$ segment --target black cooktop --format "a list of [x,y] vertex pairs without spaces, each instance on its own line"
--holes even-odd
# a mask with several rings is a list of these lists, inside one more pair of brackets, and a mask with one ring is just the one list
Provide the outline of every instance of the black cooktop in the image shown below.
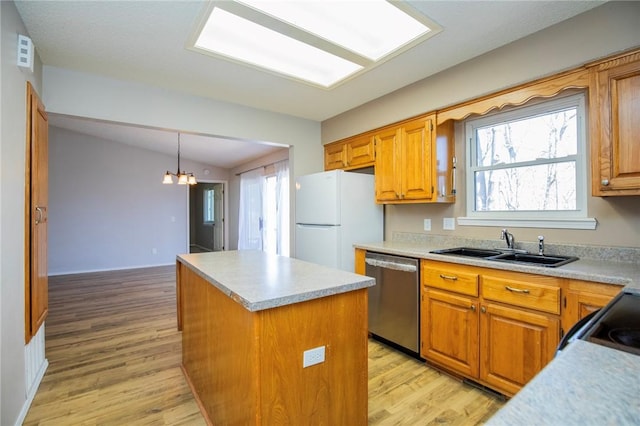
[[626,292],[622,292],[617,296],[593,318],[592,325],[586,329],[580,337],[580,339],[619,350],[640,355],[640,294],[635,294]]

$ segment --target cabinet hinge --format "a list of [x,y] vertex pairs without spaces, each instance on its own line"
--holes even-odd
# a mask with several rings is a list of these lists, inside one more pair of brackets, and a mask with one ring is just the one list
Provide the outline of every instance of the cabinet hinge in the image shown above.
[[562,339],[564,336],[564,331],[562,327],[560,327],[560,338]]
[[430,121],[430,131],[433,131],[434,130],[433,121]]
[[563,298],[564,309],[565,308],[567,307],[567,299],[565,295]]

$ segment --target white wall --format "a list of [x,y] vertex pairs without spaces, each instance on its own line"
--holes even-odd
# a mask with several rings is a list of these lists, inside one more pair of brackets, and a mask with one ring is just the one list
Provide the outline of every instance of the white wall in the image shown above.
[[0,1],[0,53],[1,57],[0,74],[1,79],[0,128],[0,338],[0,424],[9,426],[15,424],[27,399],[25,368],[24,305],[25,200],[24,179],[25,175],[26,131],[26,81],[31,81],[36,91],[42,95],[41,63],[38,57],[35,63],[35,75],[24,73],[17,66],[17,34],[28,35],[13,2]]
[[44,101],[48,111],[57,113],[160,128],[180,129],[184,131],[252,141],[273,142],[295,147],[291,160],[291,166],[295,175],[312,173],[322,169],[323,148],[320,142],[320,123],[295,117],[173,92],[164,89],[58,68],[46,66],[43,71]]
[[[49,171],[49,275],[91,271],[121,269],[174,263],[177,254],[188,252],[188,187],[180,185],[165,185],[161,183],[164,172],[175,164],[175,157],[50,126]],[[206,168],[212,171],[208,178],[228,181],[228,170],[182,159],[184,169],[194,172],[197,178],[203,178],[202,171]]]

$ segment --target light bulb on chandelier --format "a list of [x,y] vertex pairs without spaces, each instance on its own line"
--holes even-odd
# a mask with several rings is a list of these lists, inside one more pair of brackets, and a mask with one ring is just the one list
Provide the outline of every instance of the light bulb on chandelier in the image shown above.
[[176,173],[172,173],[168,170],[165,174],[162,183],[165,184],[174,184],[173,176],[177,177],[177,183],[180,185],[193,185],[197,183],[197,181],[194,174],[190,172],[180,171],[180,134],[178,131],[178,165]]

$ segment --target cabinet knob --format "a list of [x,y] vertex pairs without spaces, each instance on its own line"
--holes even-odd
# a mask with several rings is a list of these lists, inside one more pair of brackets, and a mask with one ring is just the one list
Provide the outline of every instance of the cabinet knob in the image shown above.
[[481,312],[484,313],[486,313],[486,307],[482,306],[481,308]]
[[474,312],[476,311],[476,307],[475,305],[471,305],[470,309],[472,309],[470,310]]
[[602,179],[601,182],[602,186],[608,186],[609,184],[609,180],[607,179]]

